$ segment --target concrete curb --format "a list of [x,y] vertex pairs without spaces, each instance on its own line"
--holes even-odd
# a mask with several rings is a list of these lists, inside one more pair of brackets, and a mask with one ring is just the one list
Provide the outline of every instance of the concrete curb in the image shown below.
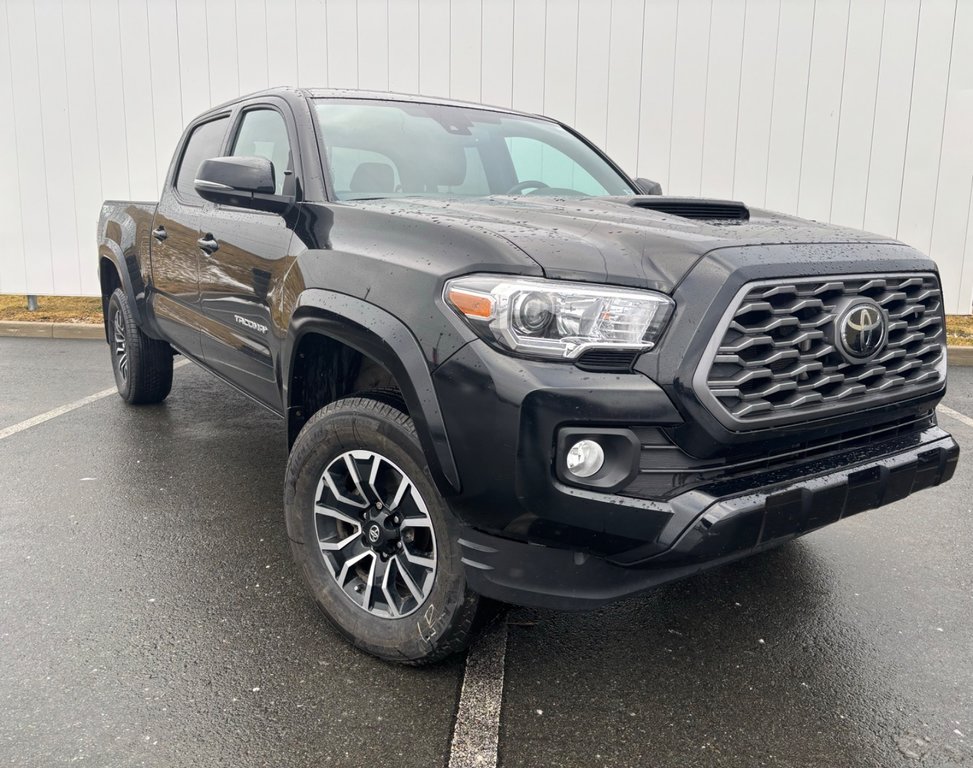
[[48,338],[55,339],[66,339],[105,340],[104,327],[100,324],[48,322],[22,321],[0,321],[0,337]]
[[[105,339],[104,328],[101,324],[21,321],[0,321],[0,337],[11,337],[99,340]],[[973,366],[973,346],[948,346],[948,360],[950,365],[961,366]]]
[[973,347],[965,346],[948,346],[947,357],[949,365],[962,366],[973,366]]

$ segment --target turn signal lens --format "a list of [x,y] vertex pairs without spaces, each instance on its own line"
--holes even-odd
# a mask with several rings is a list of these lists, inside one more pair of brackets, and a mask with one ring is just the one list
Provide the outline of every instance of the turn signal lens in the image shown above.
[[489,295],[462,289],[451,285],[446,292],[446,298],[453,307],[467,317],[479,319],[489,319],[493,317],[495,300]]

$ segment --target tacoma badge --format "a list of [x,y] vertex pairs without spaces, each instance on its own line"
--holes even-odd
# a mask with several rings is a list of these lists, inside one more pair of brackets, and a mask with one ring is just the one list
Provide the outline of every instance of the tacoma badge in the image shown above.
[[238,315],[234,315],[234,321],[250,329],[255,330],[263,334],[266,334],[268,330],[267,326]]

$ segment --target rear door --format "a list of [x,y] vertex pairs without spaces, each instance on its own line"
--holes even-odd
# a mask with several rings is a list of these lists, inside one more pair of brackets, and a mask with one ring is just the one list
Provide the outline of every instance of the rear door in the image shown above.
[[160,329],[175,346],[184,352],[197,357],[202,356],[199,333],[200,305],[199,278],[199,257],[200,219],[206,203],[196,194],[193,186],[197,169],[203,160],[220,155],[230,123],[229,113],[204,118],[190,128],[179,157],[171,169],[162,193],[153,223],[151,249],[152,291],[150,305]]
[[[284,275],[291,262],[288,251],[298,213],[296,205],[288,215],[220,205],[207,206],[201,219],[201,240],[206,244],[199,254],[199,280],[201,309],[203,314],[201,342],[205,359],[211,367],[263,402],[279,410],[281,406],[280,392],[275,371],[275,359],[281,340],[276,336],[273,308],[280,300],[279,293]],[[246,104],[235,113],[232,135],[225,154],[231,156],[257,156],[269,159],[274,167],[277,194],[294,195],[297,189],[295,153],[298,145],[289,107],[282,100],[270,99]]]

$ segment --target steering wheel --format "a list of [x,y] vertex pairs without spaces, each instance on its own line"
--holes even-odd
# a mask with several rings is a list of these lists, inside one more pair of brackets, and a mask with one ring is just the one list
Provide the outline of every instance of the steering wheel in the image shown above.
[[522,192],[526,189],[544,189],[549,188],[549,185],[539,180],[526,180],[518,183],[511,187],[505,194],[510,195],[514,195]]

